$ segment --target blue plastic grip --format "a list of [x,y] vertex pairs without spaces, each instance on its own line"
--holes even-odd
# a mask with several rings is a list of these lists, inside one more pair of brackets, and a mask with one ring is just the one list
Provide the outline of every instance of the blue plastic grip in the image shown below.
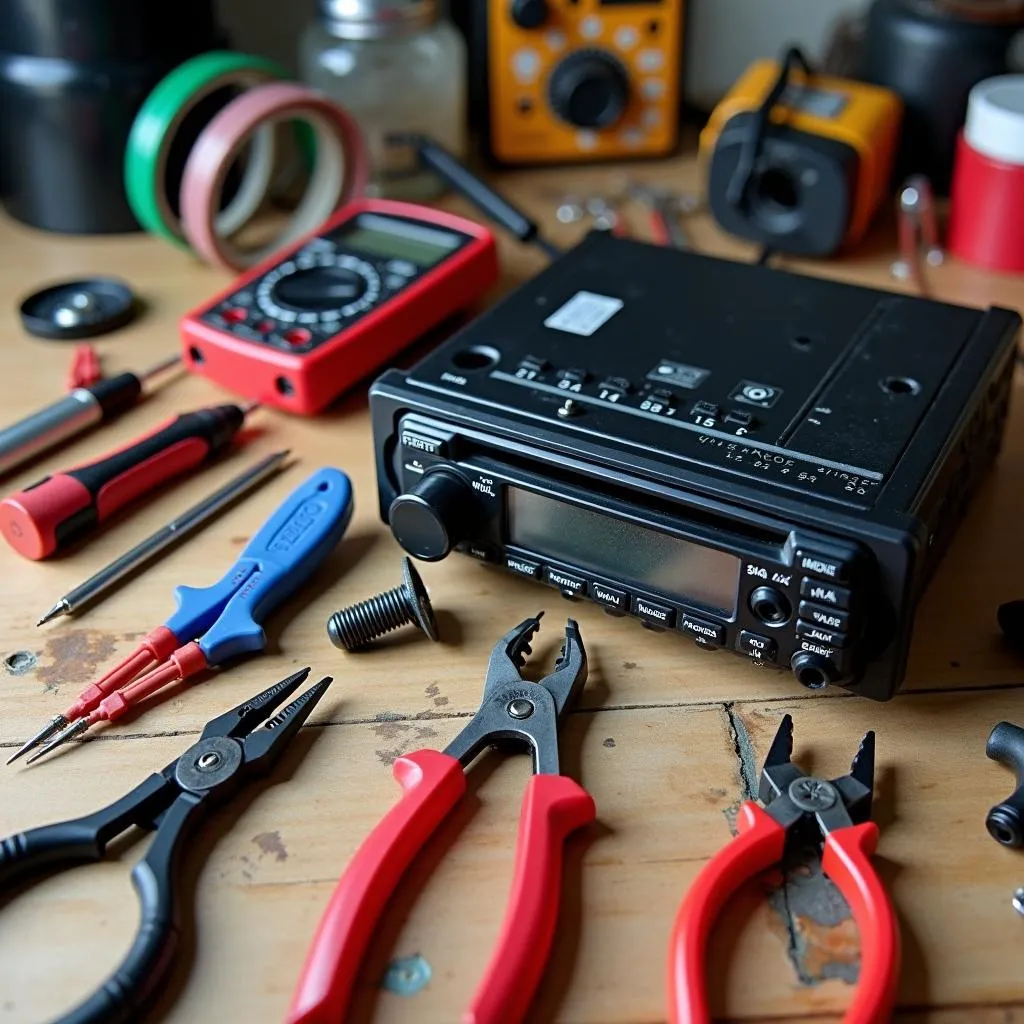
[[339,470],[327,467],[317,471],[291,494],[250,541],[234,565],[219,582],[207,588],[179,587],[174,592],[179,609],[165,624],[184,643],[197,638],[209,665],[217,665],[241,653],[262,650],[267,640],[261,622],[278,605],[302,585],[337,544],[350,522],[353,510],[353,493],[350,478]]

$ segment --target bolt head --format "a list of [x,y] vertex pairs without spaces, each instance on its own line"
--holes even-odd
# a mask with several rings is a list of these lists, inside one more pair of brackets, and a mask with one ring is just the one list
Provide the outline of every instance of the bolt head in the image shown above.
[[533,703],[527,699],[523,698],[516,698],[507,705],[507,712],[510,717],[517,720],[523,720],[529,718],[533,713],[535,709]]
[[409,558],[405,556],[402,563],[402,573],[403,583],[414,618],[420,629],[433,641],[439,641],[439,636],[436,621],[427,590],[418,572]]
[[826,810],[835,805],[838,799],[838,792],[830,782],[812,777],[803,777],[795,780],[791,783],[788,793],[790,800],[801,810],[807,812],[817,812]]

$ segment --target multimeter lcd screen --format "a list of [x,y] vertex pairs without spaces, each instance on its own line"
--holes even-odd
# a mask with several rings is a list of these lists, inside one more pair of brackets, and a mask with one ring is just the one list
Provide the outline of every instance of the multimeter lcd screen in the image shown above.
[[740,558],[689,541],[514,487],[508,487],[509,543],[623,581],[627,581],[728,614],[734,612],[740,567]]
[[422,268],[432,267],[461,246],[463,240],[460,236],[440,229],[370,214],[363,214],[337,238],[344,245],[371,255],[409,261]]

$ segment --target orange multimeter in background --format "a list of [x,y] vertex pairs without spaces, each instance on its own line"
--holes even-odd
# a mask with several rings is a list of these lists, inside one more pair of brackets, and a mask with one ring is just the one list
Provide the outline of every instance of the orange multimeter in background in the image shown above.
[[684,0],[480,0],[472,8],[470,46],[477,116],[489,157],[502,164],[531,164],[664,155],[674,150],[678,140]]
[[798,49],[790,48],[781,63],[765,59],[752,64],[715,109],[700,136],[700,155],[707,170],[707,200],[712,213],[725,231],[782,252],[811,256],[827,256],[860,240],[889,190],[903,113],[902,100],[889,89],[853,80],[816,74]]

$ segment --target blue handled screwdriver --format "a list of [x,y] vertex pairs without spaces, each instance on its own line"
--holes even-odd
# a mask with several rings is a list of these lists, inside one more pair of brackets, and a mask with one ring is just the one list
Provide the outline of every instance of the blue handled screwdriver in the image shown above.
[[244,549],[237,561],[218,583],[205,588],[179,587],[174,591],[178,609],[165,623],[145,635],[135,650],[105,675],[84,690],[69,709],[54,718],[19,749],[9,762],[45,742],[27,763],[31,763],[101,721],[115,721],[135,705],[174,681],[184,680],[243,653],[263,650],[267,640],[261,624],[266,616],[301,585],[339,542],[351,519],[353,509],[352,484],[345,473],[325,467],[316,472],[286,499]]

